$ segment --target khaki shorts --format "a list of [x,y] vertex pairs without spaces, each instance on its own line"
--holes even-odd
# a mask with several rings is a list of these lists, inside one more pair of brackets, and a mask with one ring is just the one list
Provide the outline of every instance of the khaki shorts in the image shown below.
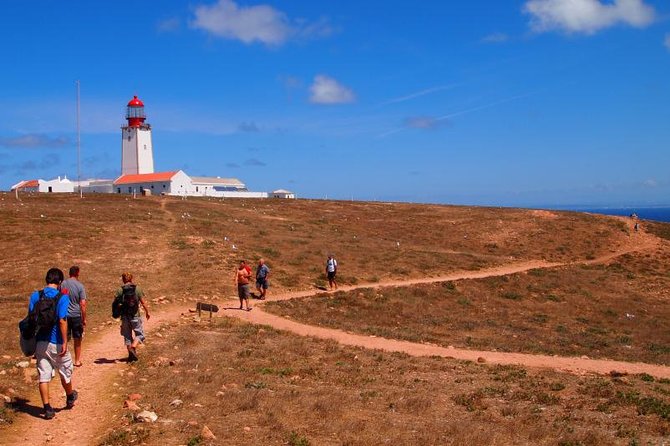
[[71,381],[73,370],[73,364],[69,349],[63,357],[59,356],[60,350],[60,345],[55,344],[44,341],[37,342],[35,355],[37,359],[37,369],[40,383],[47,383],[51,381],[54,369],[58,371],[67,384]]
[[124,337],[124,341],[125,345],[131,345],[133,341],[133,332],[135,336],[140,342],[144,343],[145,335],[143,329],[142,317],[136,317],[130,318],[124,315],[121,319],[121,325],[120,334]]

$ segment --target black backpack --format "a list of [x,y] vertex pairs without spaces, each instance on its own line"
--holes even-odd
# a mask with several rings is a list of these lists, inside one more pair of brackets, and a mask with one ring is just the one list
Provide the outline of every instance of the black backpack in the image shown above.
[[39,298],[30,314],[30,318],[35,324],[37,333],[42,334],[49,333],[58,322],[57,310],[60,299],[63,296],[60,290],[54,298],[48,298],[45,294],[43,290],[39,290]]
[[132,284],[127,284],[122,287],[123,292],[122,297],[121,314],[126,316],[133,317],[137,314],[139,307],[139,300],[136,293],[136,285]]

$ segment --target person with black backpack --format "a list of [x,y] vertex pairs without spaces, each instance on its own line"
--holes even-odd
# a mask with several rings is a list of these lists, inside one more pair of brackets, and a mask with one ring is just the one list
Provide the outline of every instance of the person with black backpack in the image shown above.
[[46,274],[46,287],[41,290],[33,292],[29,302],[29,318],[34,325],[36,332],[36,348],[35,352],[39,382],[39,389],[44,409],[44,419],[53,419],[56,413],[50,404],[49,391],[49,386],[54,370],[58,372],[62,386],[66,394],[66,408],[71,409],[78,397],[78,393],[74,389],[72,380],[73,366],[72,359],[67,344],[67,319],[69,302],[69,295],[61,293],[60,287],[65,275],[60,269],[52,268]]
[[142,318],[140,312],[140,305],[143,307],[147,322],[150,318],[149,310],[143,298],[144,294],[141,288],[133,283],[133,275],[128,272],[124,272],[121,277],[123,284],[117,291],[112,306],[112,316],[121,318],[121,334],[124,338],[124,342],[128,352],[128,362],[133,362],[138,360],[137,351],[136,349],[140,342],[143,343],[145,339]]

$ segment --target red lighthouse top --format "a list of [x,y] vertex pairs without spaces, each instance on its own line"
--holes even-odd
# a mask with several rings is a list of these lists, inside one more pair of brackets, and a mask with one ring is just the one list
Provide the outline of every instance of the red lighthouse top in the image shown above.
[[128,127],[140,127],[143,125],[146,118],[144,110],[144,104],[136,95],[132,100],[128,102],[127,109],[126,118],[128,121]]

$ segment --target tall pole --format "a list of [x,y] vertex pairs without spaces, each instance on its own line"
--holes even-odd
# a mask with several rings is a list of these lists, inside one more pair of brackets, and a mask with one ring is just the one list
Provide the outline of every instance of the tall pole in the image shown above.
[[77,126],[77,179],[80,196],[81,199],[83,196],[81,185],[81,148],[80,125],[80,81],[78,80],[76,81],[77,91],[76,116]]

